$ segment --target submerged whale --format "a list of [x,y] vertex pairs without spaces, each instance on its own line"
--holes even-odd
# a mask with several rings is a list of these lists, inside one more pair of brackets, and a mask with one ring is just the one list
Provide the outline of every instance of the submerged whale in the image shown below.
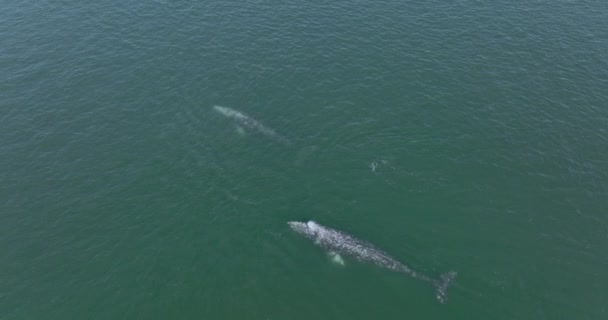
[[226,107],[216,105],[212,108],[219,113],[235,121],[240,125],[256,131],[261,133],[264,135],[284,144],[289,145],[290,141],[270,128],[266,127],[260,122],[243,113],[233,109]]
[[287,224],[295,231],[314,241],[315,244],[329,251],[350,256],[360,261],[368,261],[373,263],[378,266],[407,274],[417,279],[430,282],[435,286],[437,299],[442,303],[447,302],[447,288],[449,284],[456,276],[456,272],[452,271],[445,273],[437,280],[416,271],[387,254],[370,243],[358,239],[344,232],[333,229],[319,224],[313,221],[303,222],[291,221]]

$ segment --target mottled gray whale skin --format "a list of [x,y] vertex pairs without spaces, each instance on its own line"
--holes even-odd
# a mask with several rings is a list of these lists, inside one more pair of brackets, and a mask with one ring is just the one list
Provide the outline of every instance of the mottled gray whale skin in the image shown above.
[[283,144],[287,145],[291,144],[289,140],[281,135],[277,133],[272,129],[267,127],[260,122],[243,113],[233,109],[227,107],[217,106],[213,106],[214,110],[228,118],[232,119],[239,124],[243,126],[261,133],[266,136],[271,138]]
[[333,229],[319,224],[313,221],[303,222],[291,221],[287,224],[295,231],[310,239],[318,246],[328,251],[335,252],[352,257],[363,262],[370,262],[380,267],[407,274],[414,278],[433,283],[436,289],[436,296],[440,303],[445,303],[447,300],[447,288],[449,284],[456,276],[456,272],[451,271],[444,274],[437,280],[415,271],[408,266],[398,261],[389,255],[368,242],[360,240],[344,232]]

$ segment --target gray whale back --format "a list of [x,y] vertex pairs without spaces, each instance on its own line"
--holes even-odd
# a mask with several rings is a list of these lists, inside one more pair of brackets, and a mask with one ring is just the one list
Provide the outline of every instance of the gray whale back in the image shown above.
[[287,145],[291,144],[289,140],[283,136],[277,133],[272,129],[266,126],[260,122],[245,114],[239,111],[227,107],[217,106],[213,106],[214,110],[228,118],[232,119],[239,124],[250,129],[254,130],[283,144]]
[[303,235],[311,240],[318,246],[326,250],[336,252],[363,262],[370,262],[380,267],[407,274],[414,278],[433,283],[435,285],[437,298],[443,304],[447,299],[447,287],[457,274],[452,271],[442,275],[439,280],[435,280],[424,274],[417,272],[410,267],[402,263],[380,249],[370,243],[359,239],[345,232],[330,228],[319,224],[313,221],[303,222],[292,221],[287,223],[291,228],[298,233]]

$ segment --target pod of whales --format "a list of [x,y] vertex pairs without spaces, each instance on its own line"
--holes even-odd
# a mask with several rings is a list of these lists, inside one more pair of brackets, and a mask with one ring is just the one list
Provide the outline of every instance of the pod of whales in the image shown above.
[[[341,255],[349,256],[363,262],[370,262],[378,266],[409,275],[414,278],[432,283],[436,290],[436,296],[440,303],[447,302],[447,289],[452,280],[456,277],[456,272],[452,271],[442,274],[438,280],[416,271],[387,254],[370,243],[356,238],[344,232],[321,225],[313,221],[303,222],[291,221],[287,223],[293,230],[311,240],[318,246],[326,250],[331,261],[343,267],[345,263]],[[244,128],[248,128],[285,145],[291,145],[289,140],[255,119],[239,111],[226,107],[215,105],[212,109],[237,123],[237,132],[241,135],[245,135]],[[305,159],[317,150],[318,146],[311,146],[301,149],[297,156],[296,166],[301,166]],[[371,162],[370,167],[373,173],[378,166],[378,162]],[[381,160],[382,164],[387,164],[387,160]]]
[[318,246],[334,254],[343,254],[354,258],[360,261],[364,261],[370,262],[380,267],[407,274],[414,278],[433,283],[436,289],[436,296],[440,303],[445,303],[447,300],[447,288],[450,283],[456,276],[456,272],[451,271],[444,274],[437,280],[416,271],[387,254],[370,243],[356,238],[344,232],[333,229],[319,224],[313,221],[303,222],[291,221],[287,223],[294,231],[310,239]]

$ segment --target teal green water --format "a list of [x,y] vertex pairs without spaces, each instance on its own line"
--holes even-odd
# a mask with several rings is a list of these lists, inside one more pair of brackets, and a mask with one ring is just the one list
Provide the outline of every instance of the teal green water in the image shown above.
[[[3,2],[0,22],[0,319],[607,319],[608,313],[608,2],[602,1],[278,1],[29,1]],[[401,261],[434,278],[451,269],[459,273],[443,306],[437,302],[430,284],[346,258],[344,268],[336,265],[317,247],[288,228],[286,221],[309,219],[348,232],[374,244]],[[216,104],[244,112],[292,141],[289,146],[242,126],[212,110]]]

